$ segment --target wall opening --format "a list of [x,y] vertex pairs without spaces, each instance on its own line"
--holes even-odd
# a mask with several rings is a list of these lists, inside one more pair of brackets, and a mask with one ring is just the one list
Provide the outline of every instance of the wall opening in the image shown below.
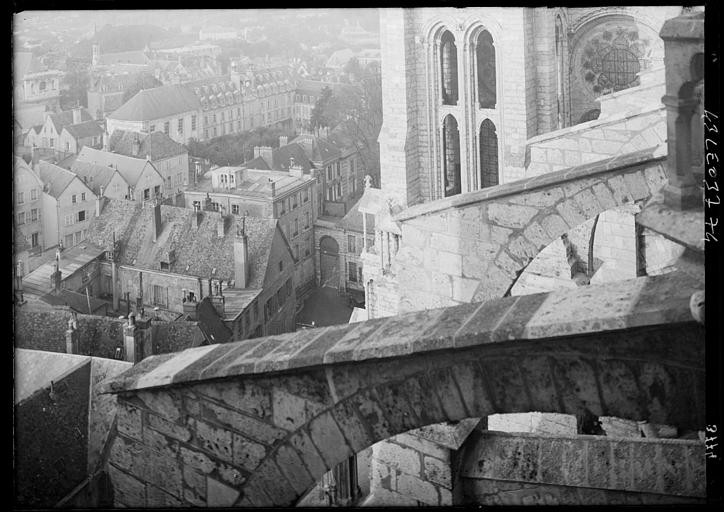
[[482,31],[478,37],[476,47],[477,88],[479,104],[480,108],[494,109],[496,105],[496,70],[495,49],[491,35],[486,31]]
[[448,114],[443,121],[442,139],[442,143],[444,150],[444,166],[445,192],[445,197],[462,193],[461,192],[460,144],[458,124],[454,116]]
[[457,49],[454,37],[449,31],[445,31],[441,38],[441,76],[442,100],[444,105],[456,105],[458,100],[457,58]]
[[479,142],[480,146],[480,180],[482,188],[499,185],[498,152],[498,141],[495,124],[489,119],[485,119],[481,124],[480,129],[480,138]]

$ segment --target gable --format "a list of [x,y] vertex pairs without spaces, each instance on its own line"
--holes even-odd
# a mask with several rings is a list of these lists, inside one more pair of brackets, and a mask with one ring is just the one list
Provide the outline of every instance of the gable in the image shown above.
[[289,273],[291,277],[294,273],[294,267],[295,263],[291,248],[288,242],[284,236],[278,224],[277,224],[270,248],[263,285],[264,289],[279,277],[279,262],[281,261],[283,265],[282,275]]

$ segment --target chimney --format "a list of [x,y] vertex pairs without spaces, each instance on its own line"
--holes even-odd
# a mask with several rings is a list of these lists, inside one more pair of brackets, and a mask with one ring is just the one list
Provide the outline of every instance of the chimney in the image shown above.
[[301,178],[303,174],[303,169],[301,165],[297,163],[293,157],[290,158],[289,172],[290,176],[292,176]]
[[261,147],[257,146],[254,146],[254,158],[259,157],[261,153]]
[[248,248],[248,239],[245,232],[245,223],[246,217],[242,217],[241,222],[241,227],[237,227],[237,231],[234,243],[234,269],[235,287],[240,289],[247,288],[249,284],[250,274],[250,266]]
[[217,234],[219,238],[223,238],[224,237],[225,225],[225,220],[223,216],[221,216],[217,221]]
[[288,137],[285,135],[280,135],[279,138],[279,146],[281,147],[287,145],[288,141]]
[[269,167],[272,167],[273,161],[272,148],[268,146],[263,146],[259,148],[259,156],[266,162]]
[[275,182],[270,179],[269,184],[270,182],[271,196],[274,197],[276,193],[275,188]]
[[68,328],[66,331],[66,353],[71,354],[79,354],[79,350],[80,332],[78,328],[77,321],[77,315],[74,311],[72,314],[72,318],[68,320]]
[[217,313],[222,319],[225,315],[225,298],[221,295],[214,295],[209,297],[209,298]]
[[39,162],[39,152],[37,147],[33,146],[31,149],[31,165],[32,169],[37,171],[37,169],[36,168]]
[[136,132],[132,145],[132,156],[137,157],[140,151],[140,142],[138,134]]
[[142,359],[142,349],[140,341],[141,333],[136,324],[135,313],[130,313],[128,317],[128,322],[123,328],[124,354],[125,355],[124,359],[129,362],[136,363]]
[[98,217],[102,213],[105,202],[105,198],[103,195],[103,187],[101,187],[100,195],[96,197],[95,208],[95,217]]
[[161,209],[161,205],[160,201],[156,200],[153,207],[153,242],[156,242],[158,237],[162,230]]
[[80,106],[72,109],[72,124],[77,124],[81,123],[81,110]]
[[206,197],[204,200],[204,210],[207,211],[211,211],[212,209],[212,201],[208,193],[207,193]]

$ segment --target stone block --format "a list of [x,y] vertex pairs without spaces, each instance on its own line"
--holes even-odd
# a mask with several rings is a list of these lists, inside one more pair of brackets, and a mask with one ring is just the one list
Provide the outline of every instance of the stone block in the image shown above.
[[142,438],[142,410],[120,401],[117,410],[117,426],[118,432],[122,434],[140,441]]
[[194,470],[187,466],[183,466],[182,472],[184,485],[184,499],[193,504],[201,504],[206,505],[206,498],[207,494],[206,487],[206,477],[202,474]]
[[333,467],[347,457],[354,453],[349,448],[343,435],[330,412],[324,412],[309,423],[309,431],[311,438],[328,467]]
[[316,479],[311,476],[307,470],[302,460],[294,449],[286,445],[283,445],[277,450],[276,459],[277,464],[281,471],[287,478],[297,494],[302,495],[314,484]]
[[614,438],[640,438],[641,434],[637,421],[608,416],[600,416],[598,420],[607,437]]
[[210,402],[202,403],[202,411],[204,416],[209,419],[236,431],[251,439],[270,445],[287,435],[285,431],[266,423],[261,422],[245,415],[217,405]]
[[182,505],[181,500],[154,486],[148,485],[146,488],[146,506],[149,508],[165,508],[178,507]]
[[634,490],[641,492],[659,492],[663,491],[662,487],[659,483],[659,467],[656,455],[656,446],[654,443],[641,442],[633,444],[633,484]]
[[508,245],[508,252],[519,261],[525,263],[534,259],[538,253],[537,247],[526,239],[523,235],[519,235],[512,240]]
[[171,421],[177,421],[181,416],[181,398],[177,395],[169,391],[160,390],[146,391],[140,390],[133,395],[145,404],[146,408]]
[[568,232],[569,228],[565,221],[559,215],[553,214],[545,217],[541,222],[542,226],[546,231],[550,240],[552,241],[558,239],[563,234]]
[[113,486],[114,496],[114,501],[116,506],[121,506],[137,508],[141,508],[145,506],[145,484],[136,478],[120,470],[110,463],[108,466],[108,473]]
[[177,441],[173,440],[152,429],[148,428],[143,431],[143,443],[148,447],[158,452],[173,458],[177,456],[179,445]]
[[610,471],[609,475],[611,488],[623,490],[633,490],[632,458],[632,446],[634,443],[626,441],[617,441],[613,440],[609,441],[610,447]]
[[458,421],[471,416],[466,409],[454,378],[452,369],[447,368],[440,370],[431,372],[430,377],[431,381],[442,398],[441,405],[446,418],[451,421]]
[[610,485],[610,443],[604,440],[596,440],[590,439],[585,442],[587,453],[586,457],[588,476],[588,484],[593,487],[600,488],[608,488]]
[[608,187],[611,189],[614,199],[618,205],[622,205],[633,202],[634,200],[627,187],[623,176],[618,175],[612,177],[607,180]]
[[[449,463],[450,459],[450,450],[439,443],[433,442],[419,435],[421,433],[419,429],[415,429],[406,433],[395,436],[390,440],[405,447],[409,447],[426,456],[434,457],[444,462]],[[434,428],[438,425],[430,425]]]
[[435,486],[431,483],[409,474],[401,473],[397,480],[397,492],[405,496],[409,496],[419,501],[428,505],[439,505],[438,499],[439,499]]
[[309,436],[304,430],[300,430],[289,438],[289,443],[297,452],[302,459],[309,470],[311,475],[316,479],[320,478],[329,468],[327,468],[324,461],[312,442]]
[[[433,271],[429,272],[431,287],[430,291],[435,294],[442,295],[448,297],[452,297],[452,285],[450,273],[454,275],[460,275],[462,272],[462,267],[460,262],[460,273],[454,271],[458,269],[452,269],[442,268],[441,270],[447,273],[441,273]],[[456,255],[455,262],[457,266],[457,261],[461,261],[461,257]],[[443,254],[450,254],[448,253],[440,253]]]
[[253,383],[245,382],[240,382],[236,380],[229,380],[222,383],[206,384],[199,384],[195,385],[190,389],[220,402],[226,407],[248,413],[263,419],[271,415],[272,410],[271,403],[271,390]]
[[[464,302],[471,302],[475,292],[480,283],[479,279],[469,279],[462,277],[452,276],[452,299]],[[463,270],[465,267],[465,257],[463,260]]]
[[233,506],[240,494],[237,490],[225,484],[207,476],[207,506],[212,507],[229,507]]
[[495,245],[503,245],[507,243],[511,234],[514,230],[507,228],[498,226],[490,225],[490,236],[489,240]]
[[410,246],[418,248],[424,248],[429,245],[430,232],[421,228],[421,227],[404,223],[402,227],[402,238],[403,242],[406,246]]
[[374,444],[373,457],[394,470],[412,475],[421,476],[420,454],[414,449],[404,447],[389,441],[384,441]]
[[587,411],[597,416],[603,415],[603,410],[598,391],[598,387],[593,363],[582,358],[569,357],[565,358],[557,358],[553,365],[553,373],[558,386],[565,413],[572,414],[583,414]]
[[212,460],[209,456],[202,452],[181,446],[179,451],[180,455],[180,459],[183,464],[188,467],[205,474],[211,473],[217,467],[217,461]]
[[[511,280],[515,279],[520,271],[522,270],[523,266],[522,264],[517,262],[513,259],[510,256],[507,252],[503,250],[499,254],[495,261],[496,266],[508,277],[506,284],[506,289],[511,284]],[[491,276],[489,272],[488,276],[490,280]],[[484,284],[488,286],[488,283]]]
[[324,405],[313,402],[279,389],[274,389],[273,394],[273,414],[274,424],[282,428],[289,430],[293,430],[306,423],[314,416],[324,409]]
[[524,230],[524,235],[527,240],[531,242],[536,249],[538,251],[542,249],[547,246],[550,241],[550,239],[548,235],[538,223],[534,221]]
[[559,204],[558,204],[556,208],[558,212],[568,225],[570,228],[574,228],[587,220],[585,215],[581,210],[573,199],[569,199]]
[[233,459],[232,440],[232,434],[229,430],[223,429],[201,421],[196,421],[195,443],[204,450],[220,459],[231,463]]
[[644,171],[644,175],[651,194],[658,192],[666,183],[668,179],[664,170],[661,165],[655,165],[657,166],[647,167]]
[[266,449],[264,445],[252,441],[237,434],[233,434],[232,442],[233,442],[232,458],[233,464],[248,471],[253,472],[266,455]]
[[519,359],[518,362],[531,399],[531,406],[534,410],[541,411],[547,411],[556,410],[559,406],[558,396],[552,376],[550,363],[548,358],[544,356],[539,356],[529,355]]
[[524,228],[537,212],[537,208],[519,205],[510,205],[498,203],[490,203],[487,210],[489,222],[505,227],[512,228]]
[[440,233],[432,233],[430,240],[430,247],[435,250],[453,252],[459,252],[461,241],[459,237]]
[[386,418],[391,429],[395,432],[403,432],[414,428],[418,425],[418,421],[415,416],[407,395],[407,387],[404,382],[399,382],[375,387],[374,392],[378,399],[378,403]]
[[644,199],[649,197],[650,193],[643,174],[640,170],[636,172],[630,173],[624,175],[624,180],[628,189],[634,200]]
[[353,451],[358,453],[371,445],[372,441],[369,437],[358,414],[355,410],[355,408],[350,400],[346,400],[338,403],[331,411],[336,421],[343,433]]
[[269,458],[255,471],[254,478],[272,501],[273,505],[278,506],[291,507],[298,497],[293,488],[275,464],[273,459]]
[[618,206],[612,195],[610,191],[604,183],[596,183],[592,188],[594,194],[598,202],[601,206],[603,210],[606,210],[614,208]]
[[455,275],[459,276],[462,275],[462,255],[449,252],[440,251],[438,254],[439,268],[437,270],[449,275]]
[[[487,270],[490,260],[477,254],[464,254],[462,258],[462,276],[465,278],[482,279],[487,276]],[[455,298],[454,294],[452,298]]]
[[[147,426],[177,440],[185,442],[191,438],[191,432],[188,427],[175,424],[168,421],[151,413],[149,413],[147,417]],[[188,421],[193,422],[193,419]]]
[[447,489],[452,489],[452,476],[450,464],[442,461],[436,458],[428,457],[424,457],[423,460],[425,479],[435,484],[443,487]]
[[574,196],[573,198],[588,219],[593,218],[603,210],[602,206],[598,202],[595,196],[590,189],[584,189]]

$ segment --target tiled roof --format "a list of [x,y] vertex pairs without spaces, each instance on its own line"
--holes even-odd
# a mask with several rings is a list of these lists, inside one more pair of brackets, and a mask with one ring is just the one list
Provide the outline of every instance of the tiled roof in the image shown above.
[[97,121],[92,120],[77,124],[64,126],[64,129],[68,131],[76,140],[103,135],[104,131],[99,125]]
[[[359,232],[363,232],[363,214],[358,210],[361,199],[355,203],[347,214],[336,224],[343,229]],[[367,215],[367,224],[366,229],[368,234],[374,233],[374,215]]]
[[116,110],[108,117],[111,119],[133,121],[149,121],[201,109],[201,105],[195,94],[186,87],[178,85],[167,85],[150,89],[141,90],[137,94]]
[[152,163],[143,158],[136,158],[84,146],[78,155],[76,162],[84,162],[111,167],[118,170],[121,175],[128,184],[132,186],[136,185],[146,167],[151,166],[155,169]]
[[[175,262],[171,263],[169,272],[205,278],[213,277],[225,280],[234,279],[234,261],[233,244],[237,227],[242,221],[235,216],[228,216],[225,220],[225,235],[222,239],[217,233],[217,222],[221,217],[220,213],[205,211],[201,213],[202,219],[199,228],[194,227],[196,212],[190,209],[161,205],[162,230],[155,244],[152,240],[153,208],[128,201],[110,199],[99,216],[94,218],[88,230],[88,241],[103,247],[110,247],[114,230],[122,246],[120,258],[122,264],[149,269],[159,270],[159,261],[164,261],[169,251],[175,251]],[[249,289],[263,288],[272,241],[276,228],[277,220],[246,217],[245,230],[248,237],[250,259],[251,263]]]
[[[73,124],[73,110],[68,110],[56,113],[48,114],[58,134],[62,132],[63,128]],[[80,117],[81,123],[94,120],[86,108],[81,108]]]
[[46,192],[57,199],[61,196],[63,192],[76,176],[73,172],[69,171],[58,166],[41,160],[38,164],[37,172],[44,185]]
[[170,157],[188,153],[184,146],[172,140],[169,136],[162,132],[156,131],[149,134],[116,129],[110,137],[109,142],[109,149],[113,152],[128,156],[133,156],[133,146],[134,140],[137,136],[140,142],[138,156],[143,158],[147,155],[154,161]]
[[107,186],[113,176],[117,171],[106,166],[83,162],[76,161],[71,165],[70,170],[83,180],[93,191],[96,195],[100,195],[100,187],[108,188]]

